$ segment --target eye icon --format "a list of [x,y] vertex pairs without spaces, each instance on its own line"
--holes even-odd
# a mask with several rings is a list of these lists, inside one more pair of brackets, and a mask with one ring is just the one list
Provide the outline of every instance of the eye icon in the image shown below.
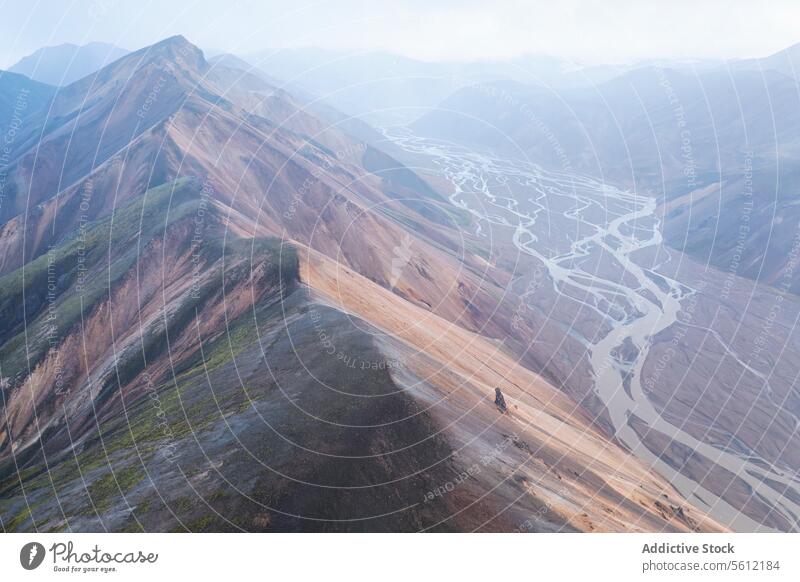
[[20,552],[20,562],[23,568],[27,570],[33,570],[40,566],[44,559],[45,555],[45,549],[43,545],[37,542],[30,542],[23,546]]

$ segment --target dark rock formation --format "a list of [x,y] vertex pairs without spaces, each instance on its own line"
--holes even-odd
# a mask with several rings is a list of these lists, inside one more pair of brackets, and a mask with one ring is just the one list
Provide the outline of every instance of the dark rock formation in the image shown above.
[[495,388],[495,404],[503,413],[507,413],[507,406],[503,395],[500,388]]

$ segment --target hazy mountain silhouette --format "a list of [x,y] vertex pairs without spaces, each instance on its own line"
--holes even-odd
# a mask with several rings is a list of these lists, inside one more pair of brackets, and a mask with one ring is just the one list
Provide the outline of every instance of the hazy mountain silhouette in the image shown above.
[[58,86],[67,85],[92,73],[104,66],[129,53],[129,51],[106,43],[93,42],[80,46],[68,43],[49,47],[44,47],[25,57],[8,69],[12,72],[21,74],[40,82]]

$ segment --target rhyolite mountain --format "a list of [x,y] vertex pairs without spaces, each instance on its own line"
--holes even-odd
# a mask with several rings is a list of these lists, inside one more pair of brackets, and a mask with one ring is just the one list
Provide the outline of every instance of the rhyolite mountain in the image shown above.
[[[4,531],[714,531],[725,528],[683,500],[669,484],[615,442],[590,393],[565,390],[538,373],[538,356],[524,348],[536,322],[516,310],[520,295],[512,273],[526,262],[470,234],[470,219],[430,182],[338,124],[320,118],[290,95],[231,62],[211,63],[183,37],[173,37],[124,57],[52,93],[47,109],[29,114],[3,167],[6,189],[0,212],[0,375],[2,403],[0,430],[0,523]],[[556,370],[574,366],[567,353],[551,365]],[[493,403],[499,386],[507,409]]]

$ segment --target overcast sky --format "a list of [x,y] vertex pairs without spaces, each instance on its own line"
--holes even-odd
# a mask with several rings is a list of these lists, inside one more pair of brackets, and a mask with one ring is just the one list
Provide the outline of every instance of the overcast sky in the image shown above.
[[182,34],[203,49],[244,54],[289,46],[308,46],[334,49],[385,50],[424,60],[506,59],[527,54],[546,54],[588,64],[628,62],[651,58],[733,58],[764,56],[800,41],[800,2],[787,0],[758,3],[751,0],[603,0],[566,0],[542,2],[535,0],[326,0],[185,0],[181,2],[151,2],[147,0],[0,0],[2,7],[0,22],[0,67],[6,67],[38,47],[63,43],[109,42],[128,49],[136,49],[175,34]]

